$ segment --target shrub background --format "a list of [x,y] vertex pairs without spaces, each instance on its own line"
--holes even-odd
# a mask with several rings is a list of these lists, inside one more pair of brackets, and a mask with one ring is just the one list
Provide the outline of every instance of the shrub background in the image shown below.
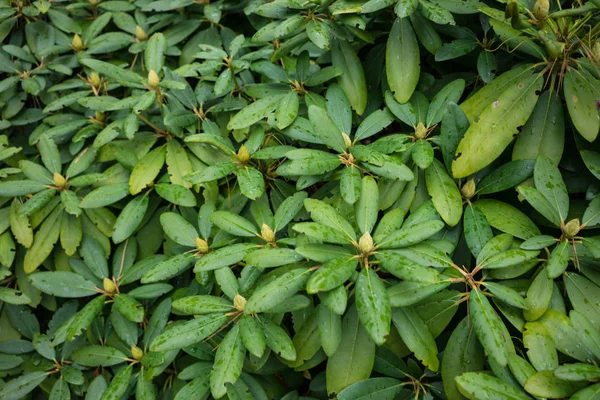
[[107,1],[0,1],[0,329],[0,398],[173,399],[461,399],[598,398],[600,391],[600,221],[599,84],[600,33],[598,0],[585,2],[441,0]]

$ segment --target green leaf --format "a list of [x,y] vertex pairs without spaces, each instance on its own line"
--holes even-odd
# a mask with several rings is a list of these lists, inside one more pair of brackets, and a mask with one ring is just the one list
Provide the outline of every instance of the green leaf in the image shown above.
[[62,166],[60,154],[57,146],[53,139],[49,139],[47,135],[42,135],[38,143],[38,149],[45,167],[51,174],[58,173],[60,174],[62,171]]
[[269,348],[278,354],[284,359],[290,361],[296,360],[297,356],[296,350],[292,341],[284,329],[277,325],[268,318],[264,318],[259,320],[262,326],[263,331],[265,335],[266,343]]
[[175,242],[184,246],[192,247],[196,247],[195,239],[200,236],[197,231],[192,224],[191,224],[184,218],[180,215],[172,212],[166,212],[161,215],[160,218],[161,225],[166,235]]
[[245,168],[236,169],[236,173],[240,187],[241,192],[247,197],[252,200],[254,200],[261,196],[265,190],[265,185],[262,173],[256,169],[252,167],[245,167]]
[[296,216],[302,209],[304,205],[304,201],[308,196],[306,192],[297,192],[284,200],[279,206],[275,212],[273,219],[274,223],[273,230],[276,232],[282,229],[288,225]]
[[555,226],[560,226],[561,219],[557,210],[546,198],[540,191],[535,188],[527,186],[517,186],[517,191],[531,206]]
[[183,253],[166,259],[152,265],[150,267],[141,277],[141,283],[145,284],[157,282],[169,279],[177,275],[188,268],[191,265],[195,258],[194,253]]
[[561,221],[566,220],[569,210],[569,198],[566,186],[563,181],[562,177],[558,168],[553,164],[551,160],[544,156],[538,156],[534,169],[534,178],[536,187],[554,208],[557,211]]
[[118,400],[122,398],[125,394],[130,384],[131,379],[133,371],[133,365],[129,365],[122,369],[115,375],[110,383],[107,388],[102,395],[102,400]]
[[377,184],[373,178],[369,176],[365,176],[362,180],[361,191],[361,195],[358,201],[355,205],[355,214],[360,234],[371,233],[377,221],[379,206],[379,191]]
[[549,308],[537,322],[543,325],[551,336],[558,351],[559,351],[579,361],[585,362],[593,356],[590,351],[579,343],[573,340],[574,337],[578,336],[568,317],[560,312]]
[[53,386],[49,396],[49,400],[66,400],[71,398],[71,394],[68,383],[64,380],[62,376],[57,380]]
[[431,333],[417,312],[410,306],[405,308],[397,308],[393,311],[392,318],[394,324],[406,346],[411,350],[420,361],[432,371],[437,371],[439,368],[439,361],[437,357],[437,346]]
[[403,228],[387,236],[380,241],[379,248],[383,249],[404,248],[423,241],[429,238],[441,230],[444,226],[444,222],[437,220],[431,220],[423,222],[417,226],[408,226],[404,225]]
[[564,95],[568,111],[577,130],[588,142],[593,142],[597,137],[600,127],[600,121],[598,117],[597,101],[598,97],[597,79],[574,68],[569,68],[564,75]]
[[321,140],[329,147],[333,149],[338,153],[342,153],[347,149],[340,129],[329,116],[325,110],[317,106],[311,105],[308,110],[309,119],[312,125],[319,130]]
[[426,283],[437,283],[439,274],[437,270],[422,265],[397,251],[392,250],[376,252],[376,257],[384,269],[395,276],[406,281]]
[[243,315],[240,319],[240,324],[239,322],[241,339],[244,347],[253,355],[257,357],[262,357],[266,348],[266,338],[261,326],[257,318],[250,315]]
[[377,274],[373,271],[369,272],[365,267],[361,271],[356,282],[355,297],[359,318],[369,333],[370,336],[375,343],[379,345],[385,343],[386,337],[389,333],[392,316],[391,308],[388,294],[383,283]]
[[125,362],[128,357],[116,348],[98,345],[88,345],[90,346],[85,346],[78,349],[73,353],[72,357],[74,361],[83,366],[96,367],[98,366],[107,367],[119,364]]
[[[546,265],[546,271],[550,279],[554,279],[560,276],[566,269],[568,265],[569,259],[571,252],[571,246],[568,240],[564,240],[557,245],[551,252]],[[600,322],[600,319],[597,320]]]
[[563,154],[565,130],[565,125],[563,111],[563,105],[557,92],[553,90],[547,90],[541,95],[531,116],[518,136],[514,146],[512,156],[513,160],[536,160],[538,156],[542,155],[550,159],[554,165],[558,165]]
[[117,218],[114,224],[112,236],[113,242],[117,244],[123,242],[133,234],[140,225],[148,208],[149,202],[149,197],[146,195],[139,195],[130,201],[123,209]]
[[244,257],[244,261],[249,265],[260,268],[271,268],[289,264],[302,260],[303,256],[297,253],[293,249],[277,248],[262,248],[249,253]]
[[367,86],[363,67],[356,53],[349,43],[344,40],[333,39],[331,49],[331,57],[333,66],[342,71],[342,74],[337,77],[338,83],[342,89],[355,112],[359,115],[363,115],[367,104]]
[[150,346],[151,351],[159,352],[180,349],[202,341],[211,335],[227,322],[228,317],[223,314],[218,313],[214,313],[201,316],[191,320],[180,322],[176,324],[172,324],[159,335],[154,340]]
[[449,400],[461,400],[463,398],[459,391],[457,378],[466,373],[478,371],[484,368],[484,353],[482,348],[476,337],[473,327],[469,322],[468,317],[465,317],[456,327],[452,333],[445,348],[442,360],[441,371],[443,384],[446,395]]
[[469,315],[475,331],[479,340],[490,357],[501,366],[506,366],[508,351],[507,339],[504,334],[505,328],[502,321],[493,309],[489,301],[481,291],[475,289],[470,292],[469,301]]
[[329,291],[345,283],[352,275],[355,271],[358,264],[358,258],[353,256],[339,257],[327,262],[317,269],[311,276],[306,285],[306,290],[310,295],[321,291]]
[[326,225],[343,233],[351,240],[356,240],[356,235],[350,223],[330,205],[322,201],[314,199],[304,199],[304,208],[309,212],[313,221]]
[[298,114],[299,104],[299,97],[296,91],[291,91],[283,97],[277,107],[275,115],[276,125],[278,129],[284,129],[290,125],[296,118]]
[[205,255],[198,260],[195,265],[194,272],[208,271],[230,266],[242,260],[247,253],[253,249],[257,249],[257,245],[246,243],[241,243],[228,246]]
[[482,268],[490,269],[505,268],[517,265],[534,258],[539,254],[539,251],[533,250],[509,249],[511,250],[502,251],[487,258],[479,264]]
[[[506,90],[495,101],[488,105],[471,125],[460,142],[456,151],[456,157],[452,164],[452,173],[455,178],[461,178],[466,177],[482,169],[497,158],[511,142],[519,127],[525,123],[533,111],[543,82],[542,76],[532,74]],[[494,141],[484,140],[490,130],[496,132]]]
[[227,126],[227,128],[231,130],[236,129],[242,129],[250,126],[261,120],[276,109],[277,105],[282,99],[284,95],[277,95],[263,98],[251,103],[232,117]]
[[574,309],[579,313],[586,316],[587,319],[594,325],[600,324],[600,288],[588,279],[578,274],[570,272],[565,273],[565,286],[570,301]]
[[306,268],[296,268],[279,276],[269,283],[255,290],[248,299],[244,309],[245,313],[253,314],[262,312],[266,312],[290,297],[304,287],[309,277],[310,270]]
[[97,293],[95,289],[96,285],[92,282],[87,280],[81,276],[72,272],[64,271],[55,271],[51,272],[37,272],[28,277],[33,286],[45,293],[64,298],[76,298],[89,296]]
[[326,376],[327,391],[330,395],[335,393],[338,394],[347,387],[355,383],[366,379],[370,377],[374,362],[376,346],[371,340],[367,332],[359,320],[356,307],[351,307],[342,322],[342,337],[338,349],[329,359],[327,363]]
[[576,392],[586,386],[586,383],[580,382],[573,382],[559,379],[554,375],[553,371],[540,371],[528,378],[524,387],[527,392],[535,396],[550,398],[568,398]]
[[46,379],[49,375],[44,371],[35,371],[33,372],[29,372],[22,375],[7,382],[0,390],[0,398],[8,400],[19,400],[23,398],[32,391]]
[[212,394],[216,398],[223,397],[227,392],[226,386],[227,382],[232,384],[236,382],[241,374],[246,350],[242,343],[239,326],[235,325],[227,334],[221,343],[216,353],[214,365],[210,375],[210,386]]
[[48,188],[48,185],[40,183],[35,181],[29,180],[9,180],[0,182],[0,197],[13,197],[27,195],[36,193]]
[[573,364],[564,364],[558,367],[554,370],[554,374],[558,379],[572,381],[577,381],[592,380],[600,378],[600,368],[594,365],[583,363],[575,363]]
[[510,400],[527,400],[528,396],[515,387],[503,381],[484,372],[467,372],[455,378],[460,392],[469,399],[474,400],[491,400],[499,398]]
[[399,0],[395,6],[394,10],[396,14],[399,18],[404,18],[412,15],[417,9],[419,4],[418,0]]
[[97,208],[107,206],[113,204],[126,197],[129,193],[129,187],[127,183],[116,183],[99,187],[93,190],[83,198],[79,205],[80,208]]
[[88,328],[96,318],[103,308],[107,296],[101,295],[86,304],[73,318],[72,322],[68,325],[66,335],[67,340],[71,341],[83,331]]
[[106,62],[87,58],[81,60],[82,63],[93,70],[98,73],[114,79],[121,84],[125,86],[140,87],[141,89],[144,80],[141,76],[134,72],[127,69],[123,69]]
[[251,222],[244,218],[228,211],[215,211],[210,217],[211,221],[218,227],[231,235],[243,237],[252,237],[259,236],[255,226]]
[[339,393],[337,399],[342,400],[392,400],[401,394],[406,394],[411,393],[406,389],[404,389],[404,385],[400,380],[387,377],[377,377],[358,382],[348,387]]
[[528,305],[527,309],[524,312],[524,317],[529,321],[535,321],[545,313],[550,304],[553,288],[553,282],[544,271],[541,271],[533,280],[527,292],[526,300]]
[[529,322],[525,324],[525,330],[523,333],[523,343],[527,351],[527,355],[534,368],[539,371],[546,370],[554,370],[558,365],[558,355],[552,339],[550,335],[547,331],[544,326],[536,322]]
[[128,294],[121,293],[114,296],[114,304],[117,310],[130,321],[138,323],[142,322],[144,318],[144,306]]
[[346,202],[350,204],[355,204],[359,198],[361,194],[361,175],[359,169],[353,166],[343,169],[341,174],[340,181],[340,190],[341,194]]
[[420,72],[420,59],[418,42],[410,24],[410,21],[406,18],[397,18],[393,25],[388,38],[386,49],[386,72],[389,86],[396,100],[401,104],[406,103],[411,97],[418,83]]
[[316,311],[317,315],[317,321],[318,329],[321,345],[326,355],[330,357],[337,351],[342,337],[342,317],[334,312],[324,304],[318,306]]
[[15,198],[11,203],[10,207],[9,216],[10,227],[15,239],[22,245],[27,248],[31,247],[34,238],[33,234],[33,230],[30,225],[29,218],[25,215],[20,215],[19,211],[22,204]]
[[412,147],[411,151],[411,155],[412,159],[417,166],[422,169],[426,169],[430,166],[434,159],[434,153],[433,148],[429,142],[425,140],[417,140]]
[[462,79],[456,79],[443,87],[432,99],[427,112],[427,116],[425,126],[431,127],[443,120],[442,119],[443,115],[447,112],[447,108],[449,104],[454,103],[454,104],[458,103],[465,88],[465,81]]
[[149,152],[145,155],[136,163],[129,180],[129,185],[131,195],[136,195],[153,182],[156,177],[157,177],[165,162],[166,147],[164,145]]
[[509,189],[523,182],[532,175],[535,162],[535,160],[516,160],[505,163],[494,170],[480,181],[477,186],[477,194],[488,194],[495,193]]
[[469,249],[473,255],[473,256],[477,258],[484,247],[493,237],[493,232],[485,216],[479,208],[473,206],[470,202],[466,207],[464,214],[463,224],[465,240]]
[[28,274],[36,270],[50,254],[59,238],[62,213],[61,208],[56,208],[44,221],[34,237],[33,244],[28,250],[24,259],[24,271]]
[[514,207],[501,201],[493,199],[482,199],[472,203],[482,211],[491,226],[503,232],[509,233],[511,235],[525,240],[541,234],[538,228],[529,217]]
[[153,70],[158,74],[161,71],[164,64],[165,57],[165,53],[167,49],[167,41],[165,37],[162,33],[154,33],[148,40],[146,44],[146,48],[144,54],[144,66],[148,71]]
[[444,167],[440,161],[434,159],[430,167],[425,170],[425,178],[428,191],[432,198],[432,201],[436,209],[442,218],[448,225],[453,226],[457,225],[462,215],[462,197],[453,179],[447,173]]

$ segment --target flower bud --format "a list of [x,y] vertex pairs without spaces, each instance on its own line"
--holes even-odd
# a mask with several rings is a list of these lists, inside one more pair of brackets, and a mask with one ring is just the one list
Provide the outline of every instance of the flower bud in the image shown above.
[[132,345],[131,348],[131,353],[133,358],[138,361],[142,359],[144,355],[144,353],[142,349],[135,345]]
[[114,282],[110,279],[106,277],[103,280],[103,285],[104,291],[110,294],[112,294],[116,292],[116,286]]
[[238,294],[237,293],[234,297],[234,307],[239,311],[243,311],[245,307],[247,300],[242,296]]
[[88,3],[93,6],[97,6],[95,5],[99,4],[100,0],[88,0]]
[[464,198],[468,200],[474,196],[476,192],[476,185],[473,178],[472,178],[464,184],[461,189],[461,193],[463,197]]
[[143,41],[147,40],[148,36],[144,30],[144,29],[139,26],[136,26],[135,33],[137,40],[142,41]]
[[95,88],[98,88],[100,86],[101,82],[101,80],[99,76],[96,72],[92,72],[90,75],[90,80],[92,84]]
[[56,187],[62,188],[64,187],[66,183],[66,179],[60,173],[56,172],[55,172],[53,176],[53,182]]
[[195,240],[196,247],[199,253],[204,254],[208,252],[209,250],[208,242],[198,237],[196,237]]
[[241,145],[236,156],[237,158],[241,163],[245,163],[249,161],[250,159],[250,155],[247,149],[244,145]]
[[71,46],[74,50],[78,51],[83,50],[84,46],[84,45],[81,38],[78,34],[75,34],[73,37]]
[[415,128],[415,137],[418,139],[425,139],[427,135],[427,130],[423,123],[421,122],[419,122],[417,126]]
[[513,2],[508,3],[505,9],[505,19],[509,19],[510,18],[514,16],[512,15],[518,14],[518,5],[515,1],[511,1]]
[[572,219],[572,220],[566,223],[563,229],[563,233],[569,238],[573,238],[574,237],[578,234],[581,228],[579,219]]
[[594,56],[597,61],[600,61],[600,40],[596,40],[592,50]]
[[550,6],[549,1],[550,0],[536,0],[533,11],[533,13],[538,20],[542,21],[546,19],[548,15]]
[[352,142],[349,136],[344,132],[342,132],[342,136],[346,147],[346,149],[348,149],[352,146]]
[[151,68],[148,74],[148,81],[149,85],[153,88],[157,87],[160,81],[160,80],[155,70]]
[[103,122],[104,121],[106,117],[104,113],[99,111],[96,111],[95,114],[95,119],[101,122]]
[[368,254],[372,252],[374,247],[373,245],[373,241],[372,237],[369,232],[365,232],[361,237],[359,240],[358,247],[362,254]]
[[270,243],[274,242],[275,238],[275,234],[271,228],[263,222],[261,229],[261,236],[266,242]]

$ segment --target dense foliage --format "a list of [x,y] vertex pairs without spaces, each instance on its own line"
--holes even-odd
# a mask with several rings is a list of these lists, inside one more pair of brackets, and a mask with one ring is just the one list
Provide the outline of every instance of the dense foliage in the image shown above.
[[231,0],[0,0],[0,290],[0,399],[246,399],[497,399],[563,398],[600,399],[600,149],[596,143],[600,125],[600,0],[578,2],[538,0]]

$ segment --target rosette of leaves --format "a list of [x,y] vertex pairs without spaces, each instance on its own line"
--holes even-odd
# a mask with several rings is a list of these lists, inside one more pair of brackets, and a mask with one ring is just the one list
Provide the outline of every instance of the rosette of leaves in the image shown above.
[[319,94],[322,90],[321,85],[334,78],[341,75],[342,71],[338,67],[332,66],[321,68],[316,63],[312,65],[308,51],[304,51],[296,58],[295,69],[291,71],[266,60],[260,60],[253,63],[250,68],[267,78],[272,82],[246,85],[243,90],[247,95],[260,100],[247,106],[234,116],[228,125],[235,129],[245,128],[268,115],[275,110],[274,118],[277,129],[285,129],[293,123],[301,110],[301,105],[311,106],[315,104],[324,105],[325,101]]
[[[82,241],[82,224],[79,217],[82,213],[78,192],[106,178],[103,174],[90,172],[89,168],[94,161],[97,152],[92,148],[86,148],[72,158],[71,163],[63,169],[63,161],[59,150],[54,141],[43,135],[37,143],[43,165],[27,160],[19,160],[19,168],[25,179],[8,180],[0,184],[0,195],[4,197],[16,197],[11,207],[11,228],[18,242],[28,249],[25,259],[25,271],[29,273],[37,269],[50,253],[60,237],[62,246],[68,255],[73,255]],[[39,227],[34,237],[33,230]]]
[[[229,267],[238,265],[243,259],[246,263],[242,269],[245,275],[259,277],[263,268],[274,268],[299,261],[303,258],[286,246],[294,242],[286,236],[288,225],[302,209],[304,200],[308,195],[304,192],[298,192],[286,198],[275,191],[271,191],[271,200],[275,213],[271,209],[268,197],[264,195],[251,204],[248,211],[254,223],[244,217],[237,214],[244,208],[245,202],[241,201],[235,208],[224,208],[229,201],[225,198],[218,210],[215,202],[207,201],[200,209],[196,217],[188,211],[181,210],[182,215],[171,212],[163,213],[159,219],[167,237],[182,246],[182,253],[171,257],[154,266],[142,276],[142,283],[157,282],[171,278],[183,272],[195,261],[194,269],[200,282],[207,283],[210,277],[207,272],[214,271],[215,280],[226,279],[233,275]],[[197,222],[198,230],[183,216],[194,218]]]
[[[143,273],[163,256],[154,256],[135,262],[138,250],[137,241],[132,238],[117,248],[113,257],[111,279],[108,263],[99,244],[91,239],[90,243],[83,241],[81,252],[83,259],[72,258],[68,264],[71,269],[37,272],[27,276],[32,286],[51,298],[86,299],[86,303],[78,310],[78,303],[70,299],[58,308],[45,334],[40,333],[39,323],[32,314],[28,314],[22,309],[14,309],[13,313],[23,312],[27,317],[13,323],[20,332],[31,332],[24,335],[29,341],[20,340],[20,346],[25,354],[35,350],[36,367],[27,374],[8,383],[2,389],[4,396],[16,396],[12,391],[18,386],[20,395],[24,395],[38,385],[47,388],[51,396],[68,397],[70,393],[82,393],[83,384],[88,383],[87,393],[102,392],[106,395],[122,395],[137,376],[136,395],[144,397],[157,391],[151,382],[152,377],[159,375],[172,361],[174,355],[146,351],[148,347],[165,326],[170,309],[171,299],[156,304],[158,298],[169,292],[174,287],[165,283],[149,285],[134,285]],[[120,366],[127,362],[131,364],[98,378],[101,382],[87,382],[92,378],[85,370],[91,368]],[[145,308],[156,305],[153,315],[148,320],[145,315]],[[108,317],[103,314],[105,304],[112,304]],[[138,374],[132,374],[138,365],[142,367]],[[53,383],[41,384],[47,379]],[[140,324],[145,327],[145,331],[139,329]]]
[[[483,393],[499,393],[504,390],[514,398],[526,398],[527,394],[552,398],[574,395],[577,391],[586,387],[586,371],[593,371],[592,361],[600,348],[589,339],[598,333],[597,327],[589,330],[597,317],[588,304],[594,297],[595,284],[583,276],[568,271],[565,275],[564,286],[569,293],[571,312],[560,294],[561,289],[548,275],[552,267],[550,258],[541,264],[537,257],[539,250],[523,250],[523,246],[541,237],[530,235],[529,239],[524,242],[504,233],[490,239],[477,256],[475,268],[470,272],[464,268],[461,273],[471,289],[468,293],[470,327],[464,320],[454,331],[447,345],[445,355],[442,361],[442,374],[446,394],[453,393],[452,398],[461,394],[471,399],[480,398]],[[476,355],[481,353],[481,345],[488,355],[488,364],[496,377],[488,377],[475,372],[483,367],[484,359]],[[571,362],[559,367],[558,352],[568,357]],[[522,343],[515,343],[509,338],[515,330],[522,338]],[[462,362],[460,357],[451,357],[460,353],[465,360],[477,360],[475,364]],[[481,281],[474,277],[479,271],[484,272]],[[498,315],[503,315],[510,325],[506,324]],[[566,337],[576,338],[581,341],[576,343]],[[590,312],[589,317],[583,317],[582,312]],[[526,275],[531,275],[531,279],[519,279]],[[528,272],[534,268],[533,276]],[[493,303],[488,300],[491,295]],[[575,322],[582,325],[576,327]]]
[[[324,145],[334,152],[304,148],[298,148],[285,153],[286,160],[276,170],[277,174],[286,177],[297,177],[296,188],[302,189],[322,180],[339,175],[341,196],[350,204],[354,204],[360,196],[361,190],[360,180],[362,175],[370,173],[392,180],[411,181],[414,177],[412,172],[404,163],[400,153],[406,149],[405,142],[408,138],[403,134],[388,135],[366,145],[361,144],[360,141],[370,138],[392,123],[392,115],[387,109],[375,111],[364,119],[353,135],[352,130],[352,114],[350,105],[344,93],[339,86],[332,85],[328,90],[326,108],[322,108],[316,105],[311,105],[308,110],[309,120],[300,119],[286,131],[286,135],[298,140]],[[333,173],[341,168],[338,175]]]
[[[589,142],[594,142],[600,128],[597,105],[599,83],[597,73],[598,62],[594,52],[598,36],[597,32],[590,35],[585,34],[593,25],[595,8],[592,3],[554,12],[547,1],[539,0],[532,11],[514,2],[508,4],[505,15],[491,8],[483,8],[482,12],[490,17],[490,23],[498,36],[511,48],[517,48],[536,64],[516,66],[490,82],[460,105],[471,124],[458,146],[453,167],[453,175],[458,178],[467,177],[488,165],[504,151],[520,131],[513,153],[513,159],[536,159],[539,154],[560,159],[559,149],[563,147],[565,131],[563,101],[576,132]],[[492,143],[481,139],[491,130],[498,132],[497,139]],[[567,19],[573,24],[571,29],[561,30],[558,26]],[[537,145],[542,142],[551,144],[547,148]]]
[[[424,203],[404,221],[405,209],[395,207],[378,219],[379,192],[375,180],[368,176],[361,179],[362,192],[358,201],[345,217],[332,206],[321,200],[305,199],[305,207],[311,215],[312,222],[299,222],[291,228],[309,238],[309,243],[296,245],[296,252],[311,260],[323,263],[311,276],[307,284],[307,292],[323,294],[322,300],[339,304],[335,309],[337,313],[343,314],[346,303],[335,300],[340,297],[346,298],[346,286],[355,285],[354,292],[359,318],[372,340],[379,345],[383,344],[390,331],[393,304],[384,283],[388,274],[406,281],[436,284],[440,290],[451,283],[436,268],[443,269],[452,263],[443,250],[425,241],[444,228],[444,223],[430,202]],[[432,369],[437,369],[436,359],[427,361]]]
[[[216,134],[204,133],[189,136],[185,139],[187,143],[196,143],[205,145],[201,150],[196,150],[196,154],[200,155],[206,162],[217,161],[183,177],[192,184],[202,184],[219,180],[232,175],[236,176],[238,185],[243,195],[252,200],[262,196],[265,191],[265,180],[263,174],[270,176],[274,168],[269,161],[271,152],[280,153],[284,152],[289,146],[262,147],[272,138],[266,135],[264,130],[260,125],[252,128],[246,141],[236,150],[233,144],[227,137],[223,137],[217,129]],[[212,150],[212,154],[207,151],[207,145]],[[216,156],[215,151],[221,153]]]
[[282,41],[282,45],[272,56],[273,62],[310,42],[316,47],[323,50],[328,50],[331,46],[331,36],[351,41],[355,36],[369,42],[373,41],[370,35],[366,30],[366,21],[359,15],[348,15],[352,7],[348,8],[344,2],[304,2],[293,0],[279,0],[268,4],[257,2],[251,2],[244,11],[248,14],[253,14],[271,20],[270,22],[256,19],[255,25],[259,27],[253,37],[253,41],[262,42]]
[[465,86],[465,80],[458,79],[449,83],[437,92],[430,102],[425,95],[418,91],[414,92],[409,101],[404,104],[399,104],[394,98],[391,92],[386,92],[385,97],[385,101],[388,108],[396,118],[408,125],[414,129],[414,134],[410,137],[413,143],[409,148],[412,159],[415,165],[422,169],[427,169],[433,161],[434,157],[434,150],[430,143],[431,140],[444,141],[446,134],[442,137],[428,137],[442,120],[448,108],[451,104],[455,105],[461,97]]
[[207,81],[210,76],[218,75],[214,81],[213,91],[216,96],[220,96],[227,93],[237,90],[251,79],[247,73],[243,80],[240,81],[239,75],[248,70],[251,62],[268,57],[271,53],[272,49],[265,47],[253,52],[244,51],[244,47],[250,45],[246,40],[245,35],[239,35],[234,38],[229,38],[228,42],[223,43],[227,50],[208,44],[199,44],[200,52],[196,53],[195,57],[205,61],[202,64],[200,72]]
[[211,384],[203,386],[203,394],[210,390],[215,398],[220,398],[231,390],[226,386],[235,384],[241,375],[247,351],[254,369],[260,369],[267,361],[271,352],[276,353],[286,362],[296,361],[296,349],[289,335],[281,325],[283,313],[305,308],[311,303],[306,296],[295,294],[303,288],[311,272],[310,268],[298,265],[273,270],[259,279],[250,275],[237,279],[229,268],[218,271],[230,271],[218,280],[225,296],[199,295],[181,297],[173,302],[173,312],[182,315],[196,315],[194,319],[173,323],[159,335],[153,343],[151,349],[155,351],[179,350],[212,337],[226,328],[230,328],[219,343],[210,375],[195,378]]

